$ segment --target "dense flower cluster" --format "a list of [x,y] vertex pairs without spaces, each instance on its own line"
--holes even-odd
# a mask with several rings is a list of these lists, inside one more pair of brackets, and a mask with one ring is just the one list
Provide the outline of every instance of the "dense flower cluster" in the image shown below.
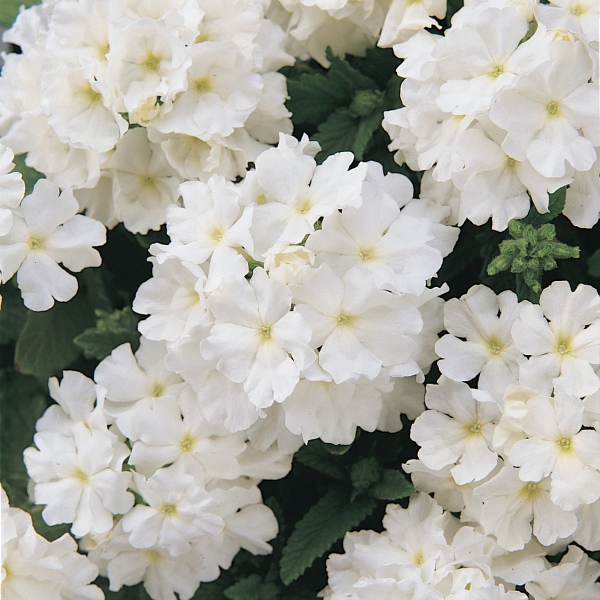
[[62,188],[74,188],[81,208],[110,227],[122,221],[130,231],[145,233],[164,224],[165,208],[177,200],[177,186],[185,179],[207,179],[213,172],[235,180],[268,144],[276,142],[280,131],[291,132],[290,115],[283,103],[286,97],[285,77],[275,71],[294,60],[283,48],[284,32],[264,16],[262,2],[233,0],[225,2],[177,0],[147,2],[112,0],[60,1],[41,4],[21,13],[4,40],[19,45],[23,53],[7,55],[0,82],[0,140],[17,154],[27,153],[27,163]]
[[[600,567],[583,552],[600,550],[600,299],[594,287],[556,281],[543,291],[537,305],[477,284],[460,298],[442,299],[449,286],[431,287],[466,220],[501,231],[534,208],[548,213],[550,194],[568,185],[563,213],[578,227],[592,228],[600,217],[597,6],[589,0],[497,0],[466,2],[443,35],[432,32],[446,15],[446,0],[47,0],[23,12],[3,39],[21,46],[22,53],[6,55],[0,83],[0,282],[15,278],[26,308],[43,312],[76,296],[78,271],[100,265],[107,229],[121,223],[134,235],[165,227],[170,241],[149,246],[152,277],[138,288],[132,307],[139,316],[140,347],[111,344],[90,377],[68,369],[47,383],[53,403],[37,422],[33,445],[24,451],[30,495],[48,525],[69,524],[72,532],[50,543],[36,533],[28,514],[10,506],[2,489],[2,588],[10,599],[101,600],[103,592],[91,583],[100,573],[113,591],[141,582],[153,600],[191,600],[201,583],[216,580],[241,550],[267,555],[279,526],[257,485],[287,476],[295,451],[311,440],[350,446],[360,431],[400,432],[404,414],[419,454],[402,465],[417,491],[405,507],[388,504],[382,530],[347,533],[343,553],[329,556],[326,600],[589,600],[600,599]],[[283,67],[309,57],[327,66],[326,50],[359,55],[376,44],[400,57],[402,108],[384,114],[396,161],[422,173],[419,200],[409,179],[370,161],[357,163],[350,152],[333,153],[318,164],[319,143],[293,137]],[[26,194],[22,175],[12,172],[15,153],[45,176]],[[441,374],[436,384],[424,384],[435,360]]]
[[503,231],[511,219],[524,218],[532,201],[539,213],[548,212],[548,194],[569,183],[564,213],[576,226],[590,228],[598,221],[600,210],[598,147],[600,143],[600,118],[598,114],[598,8],[596,3],[566,3],[537,4],[533,2],[484,2],[466,6],[454,15],[451,28],[442,36],[424,31],[393,47],[396,55],[404,59],[397,72],[404,78],[401,89],[403,108],[387,112],[383,125],[393,139],[389,148],[396,151],[395,159],[401,164],[405,162],[414,170],[432,170],[429,186],[442,188],[433,196],[453,205],[453,223],[463,224],[466,219],[479,226],[492,218],[493,229]]

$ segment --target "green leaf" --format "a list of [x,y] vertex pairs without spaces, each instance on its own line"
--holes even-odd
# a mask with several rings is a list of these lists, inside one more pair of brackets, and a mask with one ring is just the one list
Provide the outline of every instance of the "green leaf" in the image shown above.
[[45,383],[50,376],[59,374],[62,370],[70,365],[80,354],[80,350],[73,341],[82,331],[93,324],[91,310],[86,300],[82,296],[78,296],[73,300],[67,303],[56,303],[52,309],[44,312],[29,312],[26,323],[16,343],[15,356],[15,365],[21,373],[33,375]]
[[298,80],[288,80],[287,85],[290,98],[285,105],[292,113],[292,121],[296,124],[303,123],[315,125],[321,122],[332,112],[337,108],[346,104],[352,99],[352,90],[348,90],[341,87],[334,87],[326,75],[319,73],[313,74],[302,74]]
[[283,582],[287,585],[299,578],[312,563],[330,549],[333,544],[344,536],[347,531],[358,526],[375,509],[376,501],[366,496],[361,496],[351,503],[347,494],[337,489],[331,489],[307,512],[297,524],[284,549],[280,563],[280,575]]
[[274,583],[264,583],[259,575],[254,574],[242,579],[235,584],[224,591],[224,596],[230,600],[276,600],[279,596],[280,590]]
[[331,478],[341,481],[348,479],[348,471],[336,456],[332,455],[325,444],[320,440],[312,440],[308,445],[304,446],[294,455],[294,459],[308,467]]
[[361,119],[357,128],[355,139],[352,145],[351,150],[354,154],[356,160],[363,160],[365,151],[375,132],[379,127],[383,118],[382,112],[380,110],[376,110],[370,115]]
[[351,151],[356,139],[358,127],[360,119],[354,117],[348,108],[339,108],[330,114],[326,121],[322,123],[318,126],[318,132],[313,137],[314,140],[318,141],[322,149],[317,156],[317,162],[322,162],[329,156],[338,152],[347,151]]
[[379,500],[392,501],[407,497],[413,494],[416,490],[402,472],[391,469],[385,469],[379,482],[374,485],[370,490],[371,495]]
[[587,261],[588,265],[588,271],[589,275],[595,278],[600,278],[600,249],[598,249],[589,257]]
[[22,5],[28,7],[38,3],[36,0],[2,0],[0,3],[0,26],[11,26],[19,13],[19,7]]
[[377,89],[377,85],[375,81],[350,65],[347,61],[333,54],[331,48],[327,47],[326,52],[326,56],[330,63],[328,74],[331,84],[337,87],[352,91],[363,89]]
[[140,333],[136,330],[139,319],[128,306],[123,309],[110,312],[98,309],[95,312],[97,318],[95,327],[89,328],[73,339],[74,343],[83,350],[83,354],[87,358],[101,360],[110,354],[113,349],[122,344],[129,342],[135,352],[139,346]]
[[561,214],[565,206],[567,185],[550,194],[549,199],[549,212],[541,214],[540,215],[533,204],[527,216],[523,220],[524,223],[538,226],[542,224],[547,223],[555,219],[560,214]]
[[14,285],[8,285],[2,287],[2,307],[0,311],[0,345],[6,344],[17,339],[26,321],[28,312],[24,306],[18,290]]
[[26,187],[26,194],[30,194],[38,180],[44,177],[43,174],[30,167],[25,164],[26,154],[14,156],[13,161],[15,165],[14,171],[21,173]]

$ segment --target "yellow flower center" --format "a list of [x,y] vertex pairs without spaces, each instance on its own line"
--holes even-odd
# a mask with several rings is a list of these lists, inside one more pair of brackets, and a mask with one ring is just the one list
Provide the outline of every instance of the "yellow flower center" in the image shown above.
[[167,515],[171,515],[175,513],[176,513],[176,507],[172,504],[164,504],[161,509],[161,512]]
[[153,387],[151,392],[151,396],[154,398],[158,398],[164,395],[164,393],[165,389],[163,385],[159,383],[155,383]]
[[264,340],[267,341],[271,339],[271,326],[263,326],[260,328],[260,332]]
[[577,17],[580,16],[586,12],[587,12],[584,7],[580,4],[577,4],[572,7],[571,8],[570,12],[572,15]]
[[192,450],[194,444],[194,440],[190,436],[186,436],[181,442],[180,445],[181,449],[185,452],[188,452]]
[[31,250],[38,250],[42,248],[43,246],[43,240],[36,238],[33,237],[29,239],[28,244]]
[[361,249],[359,252],[359,257],[362,262],[373,260],[374,258],[375,253],[373,249]]
[[309,212],[313,205],[311,201],[308,199],[304,199],[300,204],[296,206],[296,212],[299,214],[305,215]]
[[497,78],[504,73],[504,69],[503,65],[497,65],[491,70],[490,75],[493,78]]
[[204,77],[193,81],[190,87],[193,90],[197,93],[200,94],[208,92],[212,90],[211,82],[209,77]]
[[481,424],[477,423],[475,423],[470,427],[470,431],[475,434],[480,434],[482,428]]
[[559,105],[557,101],[552,100],[545,106],[547,113],[551,116],[555,116],[559,109]]
[[353,318],[349,315],[341,314],[337,317],[337,321],[338,325],[345,326],[349,325],[352,319]]
[[569,353],[569,347],[567,342],[563,341],[559,341],[558,345],[557,346],[557,352],[562,356],[564,356]]
[[152,54],[149,54],[143,63],[143,66],[149,71],[158,71],[161,61],[160,57],[158,57]]
[[81,470],[77,469],[75,473],[75,478],[79,479],[82,482],[86,484],[89,482],[89,476]]
[[561,438],[558,442],[559,447],[560,445],[561,450],[566,451],[570,450],[571,442],[572,441],[568,438]]

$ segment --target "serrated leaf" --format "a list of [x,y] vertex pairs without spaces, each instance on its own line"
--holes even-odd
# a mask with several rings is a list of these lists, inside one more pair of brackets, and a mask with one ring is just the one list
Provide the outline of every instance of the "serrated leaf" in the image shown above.
[[14,170],[22,174],[26,189],[26,195],[31,193],[36,182],[40,179],[44,177],[43,174],[30,167],[28,167],[25,163],[26,154],[14,156],[13,162],[16,165]]
[[87,358],[101,360],[110,354],[113,349],[122,344],[129,342],[134,352],[138,349],[140,335],[137,330],[138,316],[133,313],[128,306],[123,309],[109,312],[100,309],[95,311],[97,319],[94,327],[88,328],[74,339],[74,343],[83,350],[83,354]]
[[328,75],[331,82],[337,87],[341,87],[348,90],[355,91],[361,89],[377,89],[377,85],[374,80],[360,72],[359,70],[353,67],[345,60],[335,55],[329,46],[326,50],[326,57],[330,64]]
[[307,445],[303,447],[294,455],[294,459],[308,467],[331,478],[341,481],[348,479],[348,471],[336,456],[332,455],[325,445],[321,440],[313,440]]
[[342,87],[335,87],[324,74],[317,73],[313,74],[304,74],[297,80],[288,80],[287,85],[290,98],[286,103],[287,108],[292,112],[292,120],[294,124],[304,123],[315,125],[321,122],[338,107],[348,103],[352,97],[352,90],[347,90]]
[[45,383],[50,376],[59,374],[62,370],[70,365],[81,353],[80,349],[74,344],[73,339],[93,324],[92,313],[86,300],[79,295],[73,300],[67,303],[56,303],[52,309],[44,312],[29,312],[26,323],[17,340],[15,352],[15,365],[21,373],[32,375]]
[[259,575],[254,574],[242,579],[235,584],[224,591],[224,596],[229,600],[276,600],[279,596],[280,590],[274,583],[264,583]]
[[322,149],[317,156],[317,162],[321,163],[329,156],[338,152],[346,151],[350,151],[354,144],[357,132],[359,119],[353,116],[348,108],[339,108],[330,114],[326,121],[320,124],[318,128],[318,132],[313,136],[314,140],[318,141]]
[[541,214],[540,215],[533,204],[527,216],[523,220],[523,222],[537,226],[552,221],[560,214],[561,214],[565,206],[567,186],[564,186],[549,195],[549,212]]
[[297,524],[284,549],[280,563],[280,575],[283,582],[287,585],[299,578],[314,561],[328,551],[334,543],[343,537],[346,532],[356,527],[375,509],[376,501],[367,496],[360,496],[354,503],[349,502],[348,495],[339,490],[333,489],[327,492],[304,516]]
[[369,493],[376,499],[388,501],[392,501],[407,497],[413,494],[415,490],[409,480],[399,471],[391,469],[385,469],[380,480],[370,489]]

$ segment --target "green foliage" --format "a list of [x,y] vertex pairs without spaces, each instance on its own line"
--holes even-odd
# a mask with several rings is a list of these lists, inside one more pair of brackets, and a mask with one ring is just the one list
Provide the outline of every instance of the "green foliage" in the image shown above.
[[2,307],[0,311],[0,345],[4,345],[17,339],[27,319],[28,312],[22,302],[18,289],[13,285],[7,285],[2,287]]
[[0,3],[0,26],[11,26],[19,13],[19,7],[22,5],[28,7],[38,3],[38,0],[2,0]]
[[379,500],[390,501],[395,501],[412,495],[415,491],[414,487],[402,472],[391,469],[385,469],[382,474],[380,480],[371,488],[369,492],[371,496]]
[[300,519],[283,550],[280,565],[280,575],[284,584],[288,584],[299,578],[312,563],[330,549],[333,544],[344,536],[346,532],[358,526],[375,509],[376,501],[364,495],[360,496],[353,502],[349,502],[347,494],[337,489],[331,489]]
[[101,360],[110,354],[113,349],[128,341],[135,352],[139,346],[140,333],[136,330],[139,319],[128,306],[123,309],[111,312],[100,309],[95,309],[96,321],[95,326],[87,329],[74,338],[75,345],[82,349],[85,357]]
[[224,591],[224,596],[229,600],[276,600],[279,598],[280,590],[274,583],[264,583],[261,577],[257,574],[253,574],[243,579],[242,579],[235,584]]
[[290,97],[287,106],[293,115],[292,119],[298,134],[305,132],[321,144],[322,149],[316,159],[319,163],[332,154],[343,151],[351,151],[357,160],[368,160],[368,150],[375,147],[374,140],[383,141],[383,148],[389,143],[386,137],[377,136],[378,132],[384,133],[380,126],[383,118],[383,111],[399,107],[399,79],[394,72],[398,62],[391,51],[375,48],[369,50],[364,58],[350,57],[343,59],[334,55],[329,47],[326,54],[330,64],[329,69],[307,65],[301,70],[298,65],[288,71],[288,93]]
[[52,309],[44,312],[37,312],[29,311],[26,321],[17,341],[15,351],[15,365],[21,373],[34,376],[45,383],[48,377],[59,374],[64,369],[73,363],[80,354],[79,348],[74,344],[73,339],[93,324],[91,310],[87,301],[83,295],[78,295],[71,301],[67,303],[56,303]]
[[533,204],[527,216],[522,221],[527,224],[535,225],[539,225],[553,221],[564,210],[566,199],[566,186],[564,186],[549,195],[549,209],[547,213],[539,213]]
[[600,249],[597,249],[588,259],[588,271],[591,276],[600,279]]
[[348,479],[348,472],[346,468],[334,454],[328,449],[328,445],[319,440],[312,440],[308,445],[304,446],[295,454],[294,459],[303,464],[328,477],[341,481]]
[[15,156],[13,161],[15,165],[14,171],[22,173],[26,188],[26,194],[31,194],[36,182],[44,176],[34,169],[26,165],[25,162],[26,155],[23,154]]
[[561,195],[560,189],[554,196],[549,213],[544,215],[530,213],[524,220],[513,220],[509,222],[508,229],[511,238],[501,242],[499,246],[500,254],[490,262],[487,268],[487,273],[491,276],[501,272],[509,270],[517,275],[517,294],[520,300],[526,299],[534,302],[538,302],[542,287],[541,279],[543,271],[551,271],[557,267],[557,260],[579,257],[580,251],[578,247],[572,247],[556,239],[556,227],[549,221],[559,214],[564,206],[564,191]]

